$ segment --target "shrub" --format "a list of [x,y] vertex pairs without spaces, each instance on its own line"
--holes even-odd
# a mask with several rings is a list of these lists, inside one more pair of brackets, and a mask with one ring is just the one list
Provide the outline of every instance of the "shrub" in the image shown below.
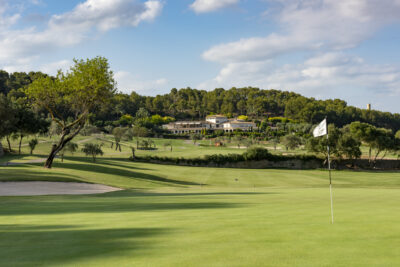
[[38,141],[36,138],[29,141],[30,153],[31,154],[33,154],[34,148],[35,150],[37,143],[38,145]]
[[250,147],[243,155],[245,160],[259,160],[268,159],[272,156],[267,149],[260,147]]
[[82,152],[84,152],[87,156],[91,155],[93,159],[93,162],[95,162],[96,158],[98,155],[102,155],[104,154],[101,148],[102,146],[102,144],[100,144],[86,143],[85,145],[84,143],[84,148],[82,148]]

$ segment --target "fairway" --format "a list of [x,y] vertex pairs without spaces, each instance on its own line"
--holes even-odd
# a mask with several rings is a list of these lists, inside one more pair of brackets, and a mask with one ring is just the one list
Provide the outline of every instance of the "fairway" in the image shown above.
[[136,163],[117,158],[101,158],[95,165],[85,158],[70,157],[63,163],[57,162],[52,170],[43,169],[39,164],[25,164],[0,168],[0,181],[14,180],[74,181],[98,183],[124,188],[128,190],[97,195],[63,196],[1,197],[0,222],[0,266],[218,266],[396,266],[400,260],[400,253],[397,248],[400,243],[400,172],[333,172],[335,224],[330,224],[329,195],[327,171],[257,170],[183,167]]

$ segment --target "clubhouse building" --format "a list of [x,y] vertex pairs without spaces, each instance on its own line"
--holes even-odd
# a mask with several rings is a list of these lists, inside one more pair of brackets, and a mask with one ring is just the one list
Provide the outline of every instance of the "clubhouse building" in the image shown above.
[[211,115],[207,116],[205,121],[178,121],[162,126],[171,133],[176,134],[196,133],[200,133],[204,130],[212,131],[217,130],[222,130],[225,132],[232,132],[236,130],[247,131],[252,131],[257,128],[255,123],[251,122],[247,122],[243,120],[237,119],[229,119],[225,116],[219,115]]

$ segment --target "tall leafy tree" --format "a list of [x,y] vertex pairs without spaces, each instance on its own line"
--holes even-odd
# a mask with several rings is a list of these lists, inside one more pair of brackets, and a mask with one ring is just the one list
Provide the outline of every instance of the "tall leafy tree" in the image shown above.
[[109,70],[109,65],[107,59],[103,57],[95,57],[97,58],[82,60],[74,60],[74,64],[66,74],[60,70],[55,78],[47,77],[40,77],[29,86],[26,92],[28,97],[37,105],[46,109],[53,120],[62,128],[59,141],[53,145],[52,149],[44,165],[47,168],[51,168],[54,159],[58,152],[79,133],[84,126],[89,114],[111,99],[115,91],[115,82],[113,78],[113,72]]
[[[14,110],[11,102],[4,94],[0,94],[0,139],[4,137],[9,137],[15,130],[16,118],[15,114],[15,110]],[[8,145],[8,149],[11,153],[11,144],[9,138],[7,138]]]

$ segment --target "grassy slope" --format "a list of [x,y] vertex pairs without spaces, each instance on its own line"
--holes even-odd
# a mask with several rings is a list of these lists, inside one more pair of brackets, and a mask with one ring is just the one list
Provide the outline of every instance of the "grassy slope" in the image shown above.
[[[400,260],[400,253],[398,249],[400,224],[400,172],[357,172],[339,171],[333,172],[334,190],[335,225],[330,225],[328,178],[325,171],[255,170],[182,167],[128,162],[120,153],[107,155],[94,164],[79,153],[62,163],[57,160],[52,170],[45,170],[38,164],[0,167],[0,180],[57,180],[96,182],[131,189],[124,191],[100,195],[80,196],[0,197],[0,266],[28,265],[33,266],[205,266],[396,266]],[[43,143],[37,151],[46,150]]]

